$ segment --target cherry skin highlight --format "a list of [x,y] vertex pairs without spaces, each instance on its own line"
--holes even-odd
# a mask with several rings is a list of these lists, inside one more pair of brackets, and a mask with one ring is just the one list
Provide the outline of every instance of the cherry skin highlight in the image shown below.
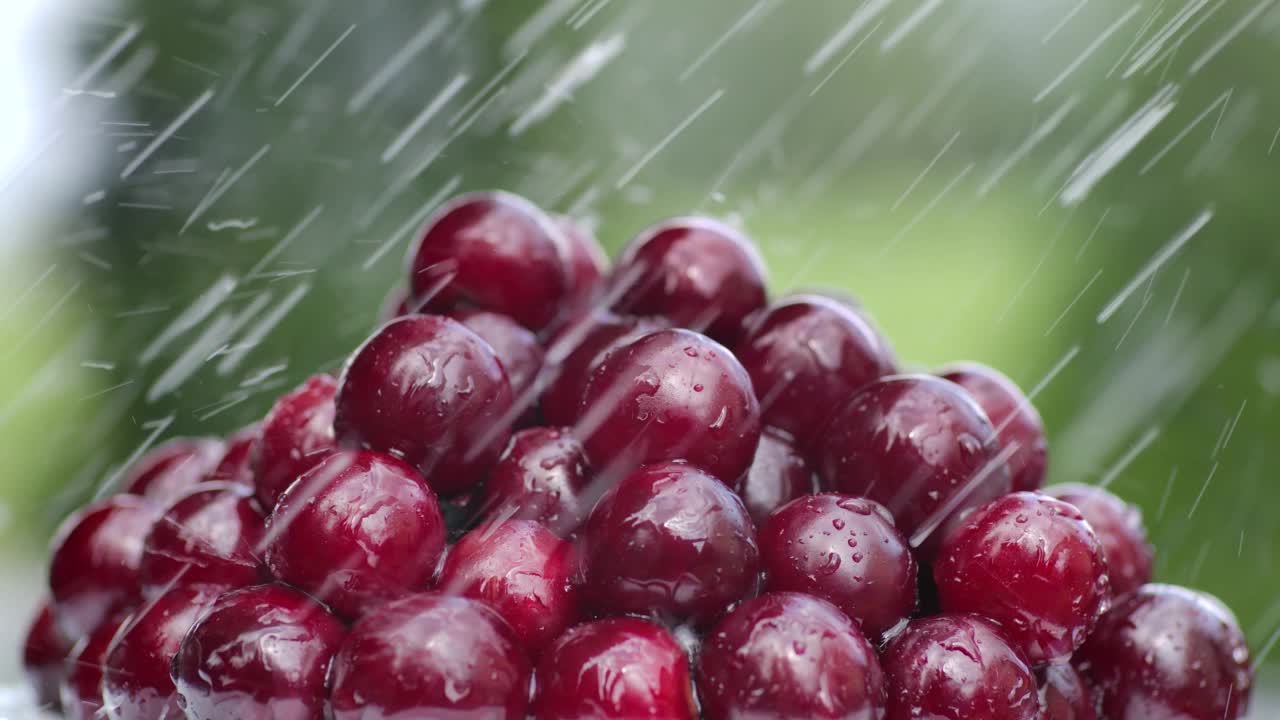
[[524,397],[537,377],[544,361],[544,350],[538,342],[537,336],[508,317],[496,313],[471,309],[464,309],[452,313],[453,317],[488,343],[507,374],[513,393],[519,401],[523,399],[526,406],[531,405],[533,398]]
[[260,435],[260,426],[255,424],[237,431],[228,437],[225,443],[225,450],[222,457],[206,479],[212,482],[226,482],[235,483],[251,489],[254,485],[254,474],[252,464],[252,454]]
[[156,597],[175,585],[205,584],[233,588],[261,582],[260,556],[265,517],[250,489],[234,483],[207,482],[193,489],[170,506],[155,523],[144,542],[138,574],[145,597]]
[[173,674],[179,705],[193,718],[235,718],[239,720],[319,720],[325,716],[326,678],[330,662],[346,634],[346,627],[324,607],[301,592],[277,583],[244,588],[221,596],[186,635],[173,661]]
[[179,438],[163,444],[147,453],[132,466],[126,475],[123,486],[126,493],[145,496],[164,506],[197,483],[205,479],[219,463],[225,451],[223,440],[216,438]]
[[853,622],[830,603],[800,593],[769,593],[742,603],[711,630],[701,650],[698,684],[704,718],[711,720],[796,717],[859,720],[875,720],[883,716],[885,705],[883,675],[874,649]]
[[24,641],[22,659],[23,670],[37,702],[43,707],[56,708],[59,703],[59,686],[66,672],[65,663],[72,649],[71,644],[58,629],[49,599],[45,599],[39,605],[28,629]]
[[1074,660],[1093,686],[1102,716],[1108,720],[1145,720],[1149,718],[1174,718],[1190,720],[1236,720],[1247,713],[1253,680],[1249,649],[1232,613],[1214,597],[1178,586],[1147,584],[1123,598],[1106,614]]
[[758,559],[754,527],[740,499],[720,481],[693,466],[672,462],[645,466],[628,475],[602,496],[591,513],[582,533],[580,550],[586,598],[596,612],[603,614],[648,614],[700,624],[714,620],[728,605],[754,590]]
[[578,625],[564,634],[548,648],[538,663],[532,711],[535,720],[629,720],[633,718],[662,718],[666,720],[693,720],[697,717],[687,656],[670,632],[656,624],[636,618],[610,618]]
[[1140,510],[1100,487],[1080,484],[1064,484],[1046,488],[1045,493],[1076,507],[1095,532],[1106,560],[1113,594],[1117,597],[1133,592],[1152,579],[1154,551],[1147,538]]
[[335,720],[361,720],[392,717],[491,718],[498,720],[524,720],[531,672],[529,662],[507,624],[484,604],[467,598],[430,593],[410,596],[388,604],[361,620],[352,629],[332,662],[330,699]]
[[759,408],[749,377],[728,349],[705,336],[685,329],[655,331],[609,353],[592,374],[584,396],[576,431],[583,440],[590,462],[604,476],[617,477],[642,464],[682,459],[731,484],[749,468],[754,457],[761,429]]
[[972,615],[942,615],[914,621],[891,641],[880,658],[887,683],[888,711],[884,720],[975,720],[1042,720],[1035,679],[1025,659],[1007,643],[994,624]]
[[445,544],[445,525],[435,496],[411,466],[391,456],[370,451],[338,451],[327,458],[288,488],[267,522],[265,562],[275,576],[320,599],[345,618],[357,618],[381,604],[427,586]]
[[63,717],[67,720],[97,720],[102,717],[103,698],[101,684],[103,673],[103,664],[108,647],[121,627],[133,620],[130,612],[121,612],[101,623],[90,635],[81,638],[67,657],[67,672],[60,689]]
[[1077,670],[1068,663],[1048,665],[1038,673],[1041,677],[1039,694],[1044,720],[1098,720],[1089,689]]
[[329,375],[319,374],[311,377],[300,386],[278,399],[262,423],[259,439],[253,451],[256,496],[266,512],[273,509],[280,495],[299,477],[335,450],[333,426],[337,381]]
[[645,319],[618,315],[605,311],[593,310],[568,324],[549,342],[543,372],[537,383],[542,387],[541,411],[548,424],[558,426],[571,426],[577,422],[583,395],[591,373],[609,352],[658,329],[658,325]]
[[917,567],[905,540],[895,527],[886,509],[871,500],[826,493],[796,499],[773,513],[761,527],[758,540],[767,590],[807,593],[831,602],[858,624],[874,642],[911,616],[916,606]]
[[1075,507],[1042,494],[1019,492],[1002,497],[973,510],[944,537],[933,574],[938,587],[943,610],[952,613],[978,613],[999,623],[1007,637],[1033,664],[1067,659],[1084,641],[1110,603],[1110,589],[1105,559],[1095,534]]
[[459,493],[479,483],[506,442],[513,397],[506,373],[487,342],[455,320],[438,316],[408,316],[384,325],[356,351],[344,369],[336,398],[335,433],[343,447],[363,447],[397,455],[418,469],[433,489],[445,496]]
[[997,440],[1002,450],[1017,445],[1008,457],[1007,462],[1014,491],[1037,491],[1043,486],[1047,464],[1047,444],[1043,424],[1037,411],[1015,383],[995,369],[975,363],[966,363],[945,369],[938,374],[942,377],[963,387],[985,412],[997,431]]
[[565,428],[528,428],[514,434],[486,483],[478,514],[488,520],[507,518],[538,521],[560,536],[567,536],[575,532],[588,511],[583,495],[592,477],[581,443]]

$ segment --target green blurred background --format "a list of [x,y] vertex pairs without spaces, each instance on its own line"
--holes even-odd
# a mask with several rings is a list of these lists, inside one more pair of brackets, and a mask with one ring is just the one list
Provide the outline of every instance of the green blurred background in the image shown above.
[[729,218],[756,239],[769,263],[774,293],[819,285],[859,296],[892,338],[905,364],[926,369],[961,358],[991,363],[1031,391],[1051,434],[1051,482],[1103,482],[1142,507],[1159,553],[1158,578],[1208,589],[1235,609],[1255,651],[1268,651],[1280,622],[1276,471],[1280,378],[1280,168],[1279,3],[1247,1],[989,0],[630,2],[587,0],[504,2],[137,0],[74,6],[49,15],[49,39],[65,49],[66,65],[41,99],[57,108],[26,173],[72,162],[55,184],[14,179],[7,195],[41,193],[23,237],[0,247],[0,545],[15,573],[35,577],[50,529],[142,445],[179,434],[226,433],[261,416],[275,395],[320,368],[334,368],[371,329],[381,300],[402,275],[402,257],[422,219],[442,197],[469,189],[503,187],[591,221],[611,251],[656,218],[695,211]]

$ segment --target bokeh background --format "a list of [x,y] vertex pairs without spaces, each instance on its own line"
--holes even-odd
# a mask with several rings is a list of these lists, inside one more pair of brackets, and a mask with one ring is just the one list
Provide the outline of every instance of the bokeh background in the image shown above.
[[[1256,653],[1270,661],[1280,625],[1280,475],[1280,151],[1280,3],[1273,0],[936,0],[651,2],[448,0],[134,0],[45,3],[20,1],[5,28],[0,207],[11,221],[0,243],[0,558],[7,577],[6,606],[25,611],[38,593],[47,536],[66,512],[103,489],[130,455],[176,434],[224,434],[261,416],[275,396],[318,369],[334,369],[370,330],[418,226],[445,196],[498,186],[591,221],[610,250],[659,217],[699,211],[741,224],[769,260],[773,292],[824,285],[857,295],[889,334],[905,364],[925,369],[963,358],[999,366],[1033,395],[1050,431],[1052,482],[1102,482],[1142,507],[1159,553],[1158,578],[1206,589],[1235,609]],[[6,652],[1,677],[15,673]]]

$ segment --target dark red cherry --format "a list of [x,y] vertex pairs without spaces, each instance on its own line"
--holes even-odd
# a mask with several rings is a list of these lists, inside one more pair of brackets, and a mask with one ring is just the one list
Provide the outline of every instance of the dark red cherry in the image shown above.
[[1101,546],[1106,560],[1113,595],[1117,597],[1130,593],[1151,580],[1154,560],[1154,550],[1148,542],[1140,510],[1101,487],[1079,484],[1064,484],[1046,488],[1045,493],[1076,506],[1094,531]]
[[759,407],[748,376],[729,350],[709,338],[688,330],[671,329],[654,332],[609,353],[591,375],[575,432],[582,438],[590,460],[599,473],[614,478],[642,464],[682,459],[731,484],[750,467],[758,442],[761,425]]
[[166,510],[153,526],[144,543],[139,575],[143,593],[147,597],[155,597],[175,585],[207,584],[231,588],[254,584],[262,579],[260,558],[265,518],[250,488],[233,483],[207,482],[193,489]]
[[829,493],[798,498],[774,512],[761,527],[758,540],[767,590],[807,593],[828,600],[856,621],[869,638],[878,642],[887,632],[909,618],[916,606],[917,567],[905,540],[895,527],[887,510],[870,500]]
[[609,268],[608,257],[589,228],[582,223],[567,216],[556,216],[554,219],[568,243],[570,261],[568,266],[570,278],[570,293],[566,301],[570,308],[580,309],[589,307],[598,297],[603,289],[604,280]]
[[204,586],[174,588],[140,608],[118,632],[109,644],[104,660],[102,685],[104,708],[109,720],[169,720],[182,717],[170,671],[172,662],[184,637],[192,626],[222,593],[221,589]]
[[964,391],[953,383],[927,375],[900,375],[875,380],[845,404],[826,431],[819,447],[818,473],[825,487],[848,495],[868,497],[889,508],[899,528],[927,562],[937,544],[936,530],[957,512],[1010,492],[1009,475],[999,456],[994,429],[980,408]]
[[449,202],[429,219],[419,242],[410,252],[410,283],[422,312],[440,312],[467,305],[508,315],[524,326],[536,331],[554,321],[571,292],[570,249],[560,229],[544,212],[525,199],[502,191],[466,194]]
[[939,373],[942,377],[959,385],[971,394],[996,428],[998,442],[1002,449],[1013,447],[1007,461],[1014,491],[1032,491],[1040,489],[1044,483],[1047,461],[1047,445],[1043,424],[1037,411],[1015,383],[995,369],[975,363],[966,363],[947,368]]
[[514,434],[485,485],[479,514],[486,519],[512,518],[539,521],[559,535],[566,536],[576,531],[589,509],[582,496],[592,478],[581,443],[565,428],[538,428],[526,429]]
[[55,616],[64,635],[69,638],[78,638],[88,634],[116,610],[133,605],[140,599],[138,571],[145,537],[162,511],[160,506],[148,499],[132,495],[118,495],[92,504],[74,513],[64,521],[51,543],[50,586],[55,607]]
[[625,247],[611,276],[610,291],[616,297],[612,308],[621,313],[667,318],[673,325],[703,332],[725,343],[734,343],[748,314],[764,306],[766,301],[764,265],[751,242],[740,232],[719,221],[698,217],[683,217],[668,220],[645,230]]
[[700,469],[681,463],[670,462],[641,467],[626,477],[602,496],[588,518],[581,540],[581,557],[586,594],[595,611],[604,614],[648,614],[703,623],[716,619],[730,604],[753,591],[759,562],[754,527],[740,499],[720,481]]
[[324,601],[345,618],[357,618],[381,604],[427,586],[445,545],[445,526],[436,497],[412,467],[390,455],[369,451],[337,451],[304,475],[283,494],[267,522],[265,562],[275,576]]
[[697,717],[687,655],[668,630],[658,625],[638,618],[610,618],[578,625],[564,634],[549,647],[538,663],[532,716],[538,720],[630,720],[634,718],[662,718],[666,720],[693,720]]
[[468,598],[430,593],[413,595],[384,606],[355,624],[334,659],[331,670],[331,704],[335,720],[367,720],[371,718],[424,718],[524,720],[531,672],[528,659],[506,623],[484,604]]
[[880,658],[887,683],[888,711],[884,720],[1041,720],[1036,681],[1025,659],[1006,642],[995,625],[974,615],[943,615],[911,622],[903,633],[893,638]]
[[600,363],[608,352],[658,329],[658,325],[645,319],[627,316],[619,316],[604,310],[594,310],[571,322],[554,337],[548,345],[542,373],[538,381],[543,390],[541,400],[541,412],[549,425],[570,426],[577,422],[582,398],[592,370]]
[[72,645],[58,629],[49,600],[41,601],[28,628],[23,647],[22,661],[24,673],[37,701],[42,707],[57,708],[59,699],[59,685],[63,679],[66,668],[65,663]]
[[823,428],[853,393],[869,382],[893,371],[892,355],[874,329],[856,312],[830,299],[816,295],[799,295],[780,301],[749,321],[746,334],[735,346],[735,354],[751,376],[765,422],[789,432],[802,447],[810,447]]
[[743,602],[715,626],[702,646],[699,661],[698,686],[704,717],[710,720],[730,720],[736,718],[839,718],[875,720],[883,716],[885,705],[883,676],[875,650],[850,619],[826,601],[800,593],[770,593]]
[[254,474],[252,464],[252,453],[260,434],[260,426],[255,424],[235,432],[226,439],[224,455],[207,477],[208,482],[231,482],[250,488],[254,487]]
[[747,473],[739,477],[734,486],[755,523],[761,525],[771,512],[794,499],[812,493],[814,488],[814,477],[809,465],[786,434],[776,429],[766,427],[762,432],[753,461]]
[[105,716],[101,684],[106,651],[120,627],[132,621],[132,613],[120,612],[100,624],[91,634],[80,639],[67,657],[67,673],[59,689],[64,719],[69,720],[98,720]]
[[441,592],[461,595],[485,602],[506,620],[531,656],[536,656],[549,642],[580,618],[579,593],[576,582],[576,560],[572,544],[534,521],[510,519],[474,528],[451,547],[445,559],[435,588]]
[[398,455],[417,468],[433,489],[445,496],[458,493],[478,484],[507,440],[513,394],[505,372],[489,344],[457,321],[439,316],[408,316],[384,325],[356,351],[344,369],[336,398],[335,433],[345,447],[359,446]]
[[464,309],[453,312],[452,316],[489,344],[506,372],[513,392],[526,409],[532,405],[534,398],[526,397],[544,362],[544,350],[533,333],[507,317],[496,313],[471,309]]
[[256,497],[268,513],[289,485],[335,449],[333,423],[335,411],[334,400],[338,383],[329,375],[319,374],[311,377],[299,387],[278,399],[263,421],[259,438],[253,453]]
[[1018,492],[1001,497],[971,511],[944,536],[933,572],[945,613],[977,613],[998,622],[1007,638],[1034,664],[1066,659],[1082,644],[1110,603],[1110,590],[1105,558],[1095,535],[1075,506],[1037,493]]
[[168,442],[152,450],[135,463],[127,473],[124,482],[125,492],[150,498],[161,504],[166,505],[193,485],[203,480],[217,466],[225,451],[223,440],[215,438],[180,438]]
[[1039,696],[1044,720],[1098,720],[1089,689],[1083,679],[1074,667],[1067,663],[1049,664],[1040,671]]
[[1154,718],[1176,718],[1180,720],[1234,720],[1247,714],[1253,681],[1249,649],[1233,614],[1214,597],[1178,586],[1147,584],[1122,599],[1104,617],[1074,660],[1096,692],[1101,716],[1109,720],[1146,720]]
[[238,720],[319,720],[325,716],[326,678],[330,662],[347,632],[343,624],[324,607],[301,592],[277,583],[244,588],[221,596],[185,636],[174,660],[172,669],[179,704],[190,719],[234,718]]

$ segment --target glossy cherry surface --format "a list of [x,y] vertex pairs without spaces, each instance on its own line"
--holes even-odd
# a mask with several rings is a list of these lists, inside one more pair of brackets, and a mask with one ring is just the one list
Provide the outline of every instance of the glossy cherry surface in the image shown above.
[[693,720],[697,717],[687,656],[671,633],[659,625],[636,618],[610,618],[582,624],[570,629],[549,647],[538,663],[532,714],[538,720],[630,720],[636,718],[662,718],[666,720]]
[[848,720],[876,720],[883,716],[885,705],[883,676],[875,650],[849,618],[824,600],[797,593],[770,593],[743,602],[713,628],[701,648],[697,681],[705,719],[726,720],[737,718],[814,718]]
[[567,428],[538,427],[526,429],[514,434],[485,485],[479,515],[487,519],[508,518],[539,521],[558,534],[564,536],[575,532],[589,510],[582,496],[592,477],[582,445]]
[[167,720],[182,717],[170,672],[171,663],[186,633],[217,598],[222,591],[205,586],[175,588],[140,608],[110,642],[103,665],[102,689],[106,716],[112,720]]
[[179,438],[160,445],[143,456],[127,472],[123,485],[127,493],[146,496],[161,504],[166,504],[196,483],[200,482],[217,466],[225,451],[223,440],[215,438]]
[[583,315],[567,325],[549,343],[542,375],[538,382],[542,388],[541,408],[544,418],[550,425],[571,426],[578,420],[582,398],[591,373],[609,351],[660,328],[656,324],[641,318],[616,315],[607,311],[595,310]]
[[255,424],[235,432],[226,439],[223,456],[207,477],[207,481],[216,482],[231,482],[250,488],[254,486],[253,452],[260,434],[260,426]]
[[737,339],[747,315],[763,306],[766,301],[764,265],[751,242],[740,232],[719,221],[698,217],[672,218],[644,231],[624,248],[612,275],[610,291],[616,295],[613,308],[622,313],[666,318],[672,325],[694,329],[731,344]]
[[1105,558],[1095,535],[1075,506],[1038,493],[1021,492],[1007,495],[974,509],[944,537],[933,572],[944,611],[954,613],[978,613],[999,623],[1008,639],[1035,664],[1068,658],[1084,641],[1110,603],[1110,589]]
[[1140,510],[1104,489],[1096,486],[1079,484],[1065,484],[1047,487],[1044,493],[1076,506],[1095,532],[1106,559],[1113,595],[1117,597],[1130,593],[1151,580],[1154,562],[1154,551],[1147,538]]
[[734,486],[755,523],[759,525],[776,509],[796,498],[812,493],[814,489],[814,475],[808,463],[785,433],[773,428],[766,427],[762,432],[751,466],[746,474],[740,476]]
[[132,621],[131,612],[121,612],[104,621],[89,635],[81,638],[69,654],[67,660],[66,675],[60,687],[60,694],[63,716],[67,720],[96,720],[104,716],[102,689],[103,664],[108,647],[121,626]]
[[683,459],[727,483],[732,483],[751,466],[761,430],[759,407],[748,374],[726,348],[706,336],[687,330],[673,329],[654,332],[610,352],[592,374],[583,399],[582,411],[574,431],[582,438],[590,460],[600,473],[614,478],[641,464]]
[[916,605],[917,566],[901,533],[897,531],[887,510],[872,500],[827,493],[797,498],[773,513],[760,528],[758,540],[767,590],[807,593],[828,600],[859,624],[868,637],[875,641],[911,615]]
[[1007,460],[1013,491],[1034,491],[1043,487],[1047,463],[1047,443],[1042,420],[1034,407],[1015,383],[997,370],[977,363],[967,363],[943,369],[940,376],[961,386],[977,401],[996,429],[998,442],[1002,449],[1014,447]]
[[994,429],[980,408],[955,384],[927,375],[902,375],[883,378],[865,387],[838,412],[825,435],[818,453],[818,472],[826,487],[844,494],[869,497],[887,507],[895,518],[898,527],[927,558],[937,541],[935,530],[957,512],[1010,492],[1009,475],[999,458]]
[[544,360],[544,351],[538,340],[537,336],[508,317],[497,313],[470,309],[455,311],[452,316],[489,344],[505,370],[513,392],[517,399],[523,401],[525,407],[530,406],[535,398],[525,396],[538,375]]
[[277,583],[244,588],[221,596],[185,636],[173,662],[173,676],[180,705],[191,719],[234,718],[238,720],[320,720],[325,717],[326,678],[330,662],[346,634],[345,626],[325,608],[301,592]]
[[38,607],[27,630],[22,650],[22,666],[28,682],[38,703],[45,707],[57,707],[59,698],[59,686],[66,670],[65,663],[72,646],[57,627],[49,600],[43,600]]
[[1075,660],[1097,694],[1101,715],[1108,720],[1147,720],[1151,718],[1176,718],[1180,720],[1234,720],[1246,714],[1253,682],[1249,649],[1232,613],[1214,597],[1178,586],[1147,584],[1122,599],[1104,617]]
[[1040,671],[1039,695],[1044,720],[1098,720],[1089,689],[1078,671],[1071,664],[1059,663],[1048,665]]
[[765,423],[788,431],[802,447],[810,447],[820,432],[851,395],[869,382],[893,371],[892,355],[875,331],[859,314],[831,299],[816,295],[799,295],[782,300],[749,321],[746,334],[735,346],[735,353],[752,379]]
[[568,266],[570,278],[570,292],[566,302],[570,308],[579,309],[589,307],[602,291],[605,277],[609,269],[609,258],[594,235],[585,224],[567,216],[555,216],[555,221],[568,243],[570,261]]
[[1036,681],[1024,658],[1006,642],[995,625],[973,615],[943,615],[914,621],[888,645],[880,659],[887,683],[888,710],[885,720],[1031,720],[1041,720]]
[[418,304],[426,312],[447,311],[462,304],[506,314],[530,329],[539,330],[554,320],[571,292],[570,253],[568,241],[551,218],[527,200],[503,191],[467,194],[450,201],[430,218],[417,246],[410,252],[410,283]]
[[336,398],[335,432],[340,443],[348,447],[359,446],[400,456],[419,470],[433,489],[444,495],[455,494],[478,484],[505,443],[512,404],[512,392],[505,372],[488,343],[457,321],[439,316],[407,316],[384,325],[356,351],[344,370]]
[[289,485],[335,449],[333,426],[337,381],[329,375],[319,374],[309,378],[300,386],[278,399],[263,421],[258,441],[253,453],[256,495],[265,511],[269,512]]
[[144,542],[138,574],[145,597],[155,597],[174,585],[208,584],[226,587],[240,587],[262,581],[260,559],[265,517],[250,489],[234,483],[208,482],[194,488],[168,508],[152,527]]
[[481,526],[470,531],[449,549],[435,588],[442,593],[463,595],[486,603],[505,619],[531,656],[536,656],[546,645],[579,619],[581,613],[574,546],[537,522],[513,519]]
[[118,495],[92,504],[74,513],[64,521],[51,542],[52,555],[49,578],[58,623],[65,637],[78,638],[88,634],[116,610],[135,604],[140,598],[138,571],[145,538],[163,508],[151,500],[133,495]]
[[436,497],[411,466],[389,455],[368,451],[339,451],[327,458],[292,485],[281,498],[267,522],[265,562],[275,576],[319,598],[346,618],[358,618],[378,605],[427,586],[445,545],[445,526]]
[[468,598],[430,593],[410,596],[389,604],[355,624],[334,659],[331,671],[331,703],[335,720],[367,720],[371,718],[424,718],[524,720],[531,672],[528,659],[506,623],[484,604]]
[[701,623],[714,620],[728,605],[754,590],[758,560],[754,526],[740,499],[720,481],[695,467],[681,463],[661,463],[638,468],[600,498],[585,524],[580,544],[585,592],[594,610],[602,614],[649,614]]

